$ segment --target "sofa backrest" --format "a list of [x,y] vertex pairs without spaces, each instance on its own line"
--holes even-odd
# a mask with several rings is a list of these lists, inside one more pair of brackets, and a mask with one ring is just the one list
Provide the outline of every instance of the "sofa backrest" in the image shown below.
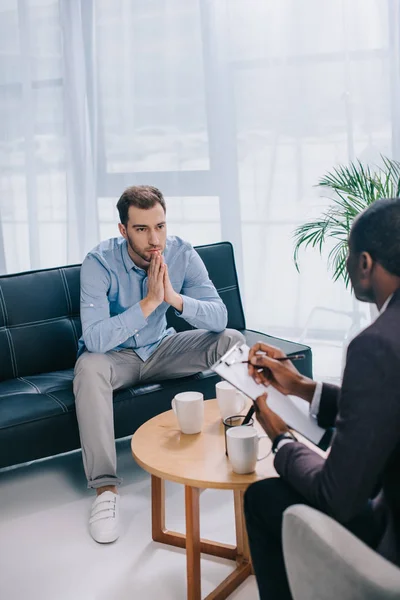
[[[81,326],[79,313],[80,281],[80,265],[74,265],[65,267],[0,276],[0,381],[20,377],[70,368],[75,364],[78,340],[81,334]],[[211,278],[227,307],[229,316],[228,326],[237,329],[245,329],[245,323],[236,271],[232,245],[228,241],[196,248],[204,262]],[[176,316],[173,311],[168,311],[167,317],[169,325],[174,327],[179,331],[190,328],[186,322]]]
[[[240,293],[232,244],[228,242],[222,242],[213,244],[194,247],[202,259],[206,267],[210,277],[227,308],[228,312],[228,327],[239,330],[245,329],[245,320]],[[184,331],[192,328],[187,322],[176,316],[174,309],[168,309],[167,316],[168,325],[173,327],[178,331]]]

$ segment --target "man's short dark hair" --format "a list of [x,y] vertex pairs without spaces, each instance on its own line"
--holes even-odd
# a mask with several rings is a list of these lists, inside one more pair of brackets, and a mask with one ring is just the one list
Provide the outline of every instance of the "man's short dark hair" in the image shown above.
[[153,208],[158,203],[163,207],[165,213],[166,211],[166,207],[165,200],[160,190],[156,187],[145,185],[141,185],[139,186],[132,186],[127,188],[123,193],[118,201],[117,206],[121,223],[125,226],[127,225],[129,218],[129,208],[132,206],[145,210]]
[[376,201],[358,216],[355,220],[351,229],[350,238],[350,243],[351,251],[357,254],[364,252],[368,252],[374,261],[378,262],[384,269],[393,275],[400,277],[400,198],[384,198]]

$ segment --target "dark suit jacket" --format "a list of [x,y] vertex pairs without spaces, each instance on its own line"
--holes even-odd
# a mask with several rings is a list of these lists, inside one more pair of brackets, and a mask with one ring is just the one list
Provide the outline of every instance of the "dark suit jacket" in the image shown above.
[[336,431],[330,453],[326,460],[301,443],[286,444],[278,452],[275,459],[275,467],[278,473],[311,504],[344,524],[357,517],[372,498],[373,517],[379,525],[379,541],[377,550],[388,559],[400,565],[400,289],[394,295],[387,308],[374,323],[356,337],[349,345],[345,370],[341,389],[331,385],[323,385],[318,421],[322,427],[336,426]]

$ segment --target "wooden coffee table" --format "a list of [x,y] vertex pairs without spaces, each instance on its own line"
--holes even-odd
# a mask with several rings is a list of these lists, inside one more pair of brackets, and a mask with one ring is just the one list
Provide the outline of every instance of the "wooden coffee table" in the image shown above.
[[[193,436],[180,433],[176,417],[172,410],[158,415],[141,426],[132,437],[131,448],[137,463],[152,475],[152,537],[155,541],[186,549],[187,565],[187,600],[201,600],[201,586],[200,557],[201,553],[230,559],[236,562],[236,568],[205,600],[222,600],[228,597],[252,572],[251,562],[243,511],[243,499],[246,488],[255,481],[276,475],[273,465],[273,455],[258,463],[256,472],[248,475],[238,475],[232,472],[231,466],[225,454],[224,430],[216,400],[207,400],[205,404],[205,420],[202,432]],[[234,500],[236,535],[236,546],[229,545],[200,538],[200,519],[199,502],[200,490],[208,488],[233,490]],[[165,497],[164,484],[165,480],[181,483],[185,488],[186,535],[168,530],[165,525]],[[268,441],[263,441],[263,450]]]

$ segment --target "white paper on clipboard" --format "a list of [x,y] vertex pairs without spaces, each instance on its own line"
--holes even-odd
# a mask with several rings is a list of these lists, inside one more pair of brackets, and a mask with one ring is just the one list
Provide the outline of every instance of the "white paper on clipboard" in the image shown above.
[[318,446],[326,433],[326,430],[318,426],[316,419],[309,412],[310,405],[304,400],[295,396],[285,396],[270,385],[267,389],[263,384],[258,384],[249,376],[247,364],[241,364],[241,361],[247,361],[250,348],[245,344],[238,343],[232,348],[210,368],[247,396],[253,400],[262,394],[267,391],[268,395],[267,402],[269,407],[277,414],[293,429]]

